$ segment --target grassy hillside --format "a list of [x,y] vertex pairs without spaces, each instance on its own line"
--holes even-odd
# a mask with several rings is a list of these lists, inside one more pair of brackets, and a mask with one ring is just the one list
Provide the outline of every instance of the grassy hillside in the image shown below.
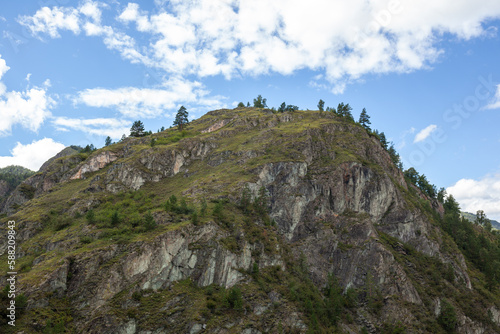
[[[130,138],[95,151],[55,158],[46,169],[62,174],[58,183],[20,206],[16,213],[1,220],[3,230],[9,218],[18,222],[18,277],[20,313],[15,330],[30,333],[94,332],[105,333],[134,332],[185,333],[202,326],[207,333],[339,333],[343,332],[414,333],[464,332],[466,328],[495,330],[499,328],[487,315],[500,309],[498,282],[488,279],[492,269],[467,245],[471,240],[454,238],[453,233],[459,227],[455,216],[447,218],[441,202],[424,194],[404,175],[377,135],[356,123],[329,112],[301,111],[278,113],[257,107],[212,111],[180,131],[174,128],[144,137]],[[496,254],[497,236],[477,230],[477,240],[489,239],[487,251]],[[0,256],[0,271],[7,272],[7,252]],[[65,169],[65,161],[72,159],[79,162]],[[3,303],[9,302],[5,291],[0,297]],[[4,324],[1,331],[16,332]]]

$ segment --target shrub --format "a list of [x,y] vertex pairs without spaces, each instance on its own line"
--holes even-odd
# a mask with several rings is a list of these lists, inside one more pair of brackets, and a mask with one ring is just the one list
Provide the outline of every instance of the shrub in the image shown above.
[[227,296],[227,301],[229,305],[232,309],[239,310],[241,310],[243,305],[242,294],[240,288],[236,287],[233,287],[229,292]]
[[95,214],[93,210],[92,209],[88,211],[87,212],[85,216],[86,219],[88,223],[92,224],[95,223]]
[[112,226],[117,226],[120,222],[120,218],[118,214],[118,212],[116,209],[111,216],[111,222]]
[[18,188],[21,193],[28,199],[33,199],[35,194],[36,189],[30,185],[29,185],[25,183],[21,183]]
[[175,195],[171,195],[169,199],[166,201],[164,205],[165,211],[169,212],[171,211],[175,211],[177,207],[177,198]]
[[62,217],[58,217],[52,221],[52,226],[55,231],[59,231],[69,226],[70,224],[70,222]]
[[142,296],[142,295],[139,291],[135,291],[134,293],[133,291],[132,298],[136,301],[140,301]]
[[456,313],[454,308],[448,301],[444,300],[443,300],[441,304],[441,310],[437,320],[440,325],[448,332],[454,332],[455,329],[457,325],[457,318]]
[[200,213],[201,216],[205,216],[207,207],[207,203],[205,199],[203,198],[201,202],[201,206]]
[[191,220],[194,225],[198,225],[199,221],[198,214],[195,212],[194,211],[191,215]]
[[155,228],[156,228],[157,224],[152,215],[149,211],[145,216],[144,219],[144,226],[147,231],[152,230]]
[[81,236],[80,238],[80,242],[83,244],[88,244],[92,242],[93,240],[94,239],[90,236]]
[[212,214],[217,220],[222,221],[224,217],[223,214],[223,204],[220,200],[219,202],[217,202],[213,209]]

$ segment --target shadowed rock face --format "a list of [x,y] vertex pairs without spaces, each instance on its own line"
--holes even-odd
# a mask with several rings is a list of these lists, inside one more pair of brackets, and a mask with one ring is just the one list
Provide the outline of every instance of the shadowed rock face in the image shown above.
[[[443,249],[442,232],[423,209],[415,204],[420,199],[429,202],[439,215],[444,212],[441,204],[428,198],[407,183],[380,142],[359,126],[337,121],[329,113],[315,118],[305,113],[274,114],[267,112],[257,117],[251,117],[242,112],[216,111],[193,123],[197,134],[173,144],[150,147],[148,138],[129,138],[124,142],[93,153],[84,160],[78,154],[62,156],[45,165],[42,171],[24,182],[34,189],[34,196],[42,200],[49,191],[63,191],[65,186],[86,182],[84,188],[66,208],[67,212],[83,214],[128,191],[146,190],[171,194],[170,187],[176,187],[176,194],[196,201],[218,199],[237,203],[246,185],[255,199],[263,186],[269,196],[268,210],[270,219],[277,223],[275,228],[266,227],[260,218],[252,217],[247,226],[258,226],[262,233],[255,239],[248,238],[252,230],[235,231],[211,220],[200,225],[191,224],[186,216],[183,225],[128,243],[120,243],[80,250],[81,242],[72,233],[98,238],[99,233],[90,224],[68,233],[65,239],[40,239],[36,246],[54,253],[67,253],[39,278],[29,278],[37,283],[23,286],[30,299],[29,308],[47,307],[51,295],[68,298],[78,326],[89,333],[170,333],[165,325],[143,329],[140,320],[123,316],[124,310],[137,304],[130,300],[117,307],[114,301],[121,293],[130,295],[137,291],[170,291],[175,283],[189,279],[198,287],[215,285],[227,288],[253,282],[252,271],[279,266],[279,270],[288,271],[286,258],[305,259],[310,279],[320,290],[326,285],[329,275],[335,275],[343,289],[353,288],[362,291],[372,287],[384,296],[383,314],[378,319],[368,315],[363,304],[354,325],[345,323],[345,329],[355,333],[362,326],[372,330],[384,320],[396,319],[406,324],[419,324],[410,307],[427,307],[421,290],[416,289],[411,263],[402,261],[409,247],[451,266],[457,282],[467,289],[473,289],[462,253]],[[204,328],[194,321],[183,323],[174,332],[230,333],[248,331],[242,324],[253,323],[272,332],[278,327],[265,327],[278,318],[291,331],[305,333],[307,329],[301,309],[274,291],[259,292],[267,302],[250,302],[252,311],[235,314],[234,323]],[[171,325],[182,320],[175,310],[199,307],[190,303],[189,294],[180,294],[158,306],[170,312],[167,318]],[[21,206],[19,242],[28,244],[43,228],[40,222],[24,218]],[[10,206],[29,204],[29,198],[18,188],[9,199]],[[154,212],[155,220],[161,226],[173,226],[177,222],[165,212]],[[464,324],[458,331],[465,334],[484,327],[459,314]],[[261,240],[267,232],[276,234],[277,240],[272,250],[266,248]],[[42,255],[34,260],[33,266],[42,266],[49,258]],[[224,241],[230,238],[236,240],[237,250],[227,247]],[[499,319],[496,308],[491,312]],[[397,241],[387,243],[389,237]]]

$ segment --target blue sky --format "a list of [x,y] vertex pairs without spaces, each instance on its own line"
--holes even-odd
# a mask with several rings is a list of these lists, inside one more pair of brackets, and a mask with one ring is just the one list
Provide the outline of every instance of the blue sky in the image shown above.
[[41,0],[2,3],[0,15],[0,166],[19,164],[35,170],[47,159],[66,146],[93,144],[100,148],[109,134],[115,141],[128,132],[133,121],[140,118],[151,131],[172,125],[174,114],[181,105],[186,106],[192,119],[214,109],[234,107],[239,101],[249,102],[262,93],[270,107],[277,107],[284,101],[304,109],[315,109],[320,98],[333,108],[340,102],[350,103],[356,119],[364,106],[371,117],[372,127],[384,131],[400,153],[406,168],[413,166],[439,187],[445,187],[459,199],[463,209],[474,212],[483,208],[491,218],[500,219],[500,56],[500,2],[490,0],[465,1],[439,0],[372,0],[334,1],[257,0],[167,1],[142,1],[137,3],[111,0],[97,1]]

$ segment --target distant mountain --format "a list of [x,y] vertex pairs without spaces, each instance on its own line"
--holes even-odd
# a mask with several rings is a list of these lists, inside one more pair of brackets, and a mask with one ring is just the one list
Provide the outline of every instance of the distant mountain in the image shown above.
[[0,210],[2,207],[4,202],[9,196],[14,189],[23,181],[34,174],[35,172],[21,166],[8,166],[0,169]]
[[[467,212],[463,212],[461,213],[463,217],[471,222],[474,222],[476,219],[476,214],[471,213]],[[500,222],[490,219],[491,225],[492,223],[493,228],[500,230]]]

